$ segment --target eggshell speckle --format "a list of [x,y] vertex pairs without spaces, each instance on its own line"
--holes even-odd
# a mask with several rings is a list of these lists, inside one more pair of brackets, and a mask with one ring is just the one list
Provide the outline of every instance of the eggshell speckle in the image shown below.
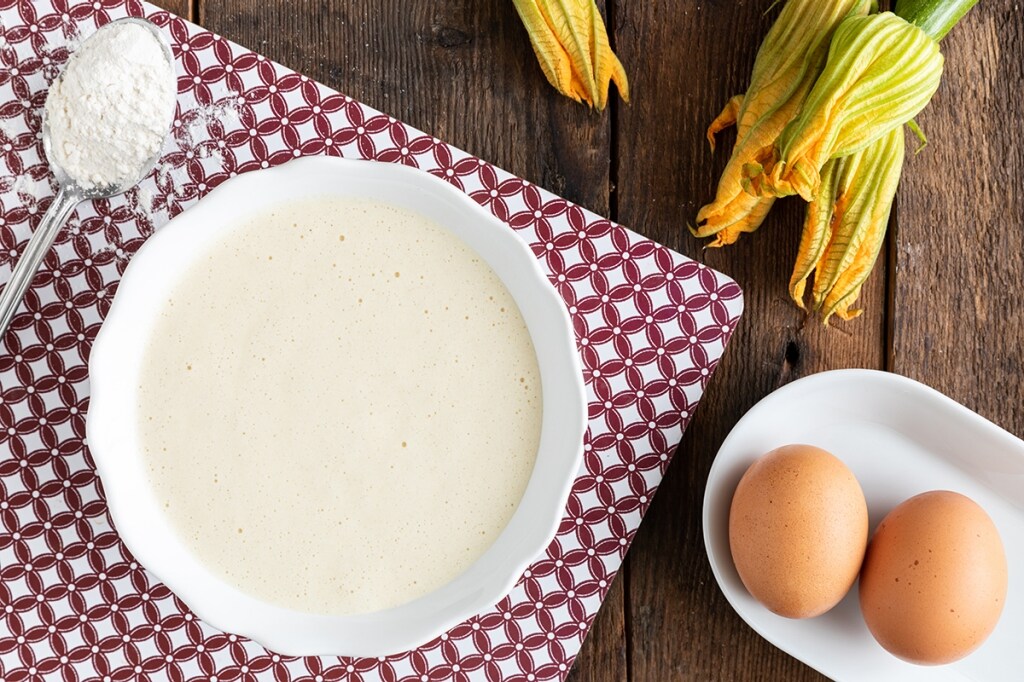
[[742,477],[732,500],[729,522],[730,549],[740,578],[751,595],[776,614],[792,618],[810,618],[828,611],[842,599],[855,581],[863,559],[868,536],[868,512],[863,492],[852,472],[839,459],[822,449],[807,445],[790,445],[772,451],[755,462]]
[[1004,549],[995,525],[982,508],[962,494],[945,491],[933,491],[913,497],[893,509],[878,527],[865,557],[859,590],[861,610],[871,633],[885,649],[902,659],[918,664],[933,665],[953,662],[976,650],[992,632],[1002,611],[1007,589],[1007,567]]

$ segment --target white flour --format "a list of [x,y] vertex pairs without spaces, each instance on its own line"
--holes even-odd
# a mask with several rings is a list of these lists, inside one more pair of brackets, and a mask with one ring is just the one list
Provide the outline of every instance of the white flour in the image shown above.
[[11,188],[22,200],[39,201],[54,194],[53,190],[48,179],[34,180],[28,173],[24,173],[17,176]]
[[54,159],[83,189],[122,184],[138,179],[146,161],[159,151],[174,114],[176,87],[173,65],[168,61],[160,43],[150,31],[138,24],[124,23],[100,30],[73,54],[59,80],[52,86],[45,103]]
[[[187,95],[180,99],[181,108],[178,119],[171,128],[173,134],[165,143],[164,152],[168,154],[156,168],[156,172],[123,196],[128,207],[138,215],[144,233],[167,222],[181,206],[194,198],[196,188],[188,166],[198,161],[209,175],[223,170],[231,154],[225,141],[226,133],[244,128],[239,117],[244,100],[224,82],[209,84],[213,100],[206,104],[200,104]],[[32,87],[41,88],[58,76],[62,61],[59,54],[70,52],[72,62],[81,55],[91,38],[83,39],[73,27],[66,30],[62,38],[59,32],[47,35],[43,72],[36,75]],[[45,178],[39,181],[16,175],[0,175],[0,200],[7,200],[33,206],[54,194],[56,188]],[[20,119],[0,119],[0,130],[10,139],[30,131],[27,125]],[[46,112],[50,121],[52,141],[57,141],[52,107]],[[58,149],[52,148],[51,153],[63,166],[68,166],[67,153],[57,158]],[[77,133],[76,146],[82,146],[86,138]],[[101,150],[110,146],[108,140],[104,140]],[[83,108],[80,103],[76,108],[80,116]],[[0,46],[3,46],[3,33],[0,29]],[[57,83],[51,89],[56,99]],[[166,61],[159,61],[159,66],[166,68]],[[66,93],[69,83],[60,86]],[[199,185],[198,190],[205,191],[205,186]]]
[[[225,131],[238,130],[241,126],[239,115],[239,96],[224,88],[229,94],[207,105],[198,104],[183,111],[180,118],[174,122],[173,139],[178,149],[189,161],[196,160],[210,172],[218,172],[226,164],[225,153],[226,144],[222,138]],[[173,205],[187,197],[186,187],[193,182],[189,174],[188,163],[175,162],[165,157],[157,167],[153,182],[145,181],[136,188],[134,199],[143,216],[151,222],[162,222]]]

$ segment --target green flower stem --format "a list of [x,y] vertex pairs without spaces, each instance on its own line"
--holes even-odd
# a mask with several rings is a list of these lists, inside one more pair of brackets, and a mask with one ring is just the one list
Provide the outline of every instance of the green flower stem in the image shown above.
[[919,27],[934,40],[938,42],[977,4],[978,0],[897,0],[894,14]]

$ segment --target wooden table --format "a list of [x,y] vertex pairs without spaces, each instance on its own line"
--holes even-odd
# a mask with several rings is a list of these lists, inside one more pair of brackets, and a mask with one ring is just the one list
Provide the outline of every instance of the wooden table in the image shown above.
[[729,249],[707,252],[684,228],[711,195],[726,156],[710,154],[702,130],[730,96],[744,90],[755,52],[776,13],[767,0],[598,0],[607,13],[612,40],[630,75],[634,100],[598,115],[557,95],[544,81],[510,0],[159,0],[158,4],[676,249],[735,277],[746,291],[746,315],[644,522],[570,677],[573,681],[810,680],[822,677],[764,641],[735,615],[717,588],[704,552],[700,518],[704,484],[716,450],[735,421],[762,396],[796,378],[824,370],[848,367],[884,368],[926,382],[1018,435],[1024,435],[1024,126],[1024,10],[1019,0],[985,0],[943,43],[948,68],[938,96],[919,119],[932,145],[908,161],[886,248],[862,298],[867,310],[861,320],[824,329],[788,303],[786,284],[797,247],[802,211],[798,201],[782,202],[759,232]]

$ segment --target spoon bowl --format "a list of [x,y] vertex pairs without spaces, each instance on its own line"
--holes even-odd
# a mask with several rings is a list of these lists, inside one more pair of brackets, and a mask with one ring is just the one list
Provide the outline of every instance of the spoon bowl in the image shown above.
[[[129,190],[150,174],[161,156],[163,141],[154,153],[141,164],[136,175],[118,184],[84,188],[60,165],[54,152],[51,131],[45,106],[42,117],[42,141],[47,160],[59,187],[57,194],[30,239],[0,296],[0,339],[5,334],[42,260],[51,247],[58,233],[75,207],[83,201],[107,198],[121,194]],[[114,26],[130,23],[144,27],[156,38],[171,68],[172,79],[174,75],[174,58],[169,40],[157,26],[148,20],[131,17],[117,20],[104,25],[84,42],[83,46],[100,34]],[[172,116],[162,140],[170,134]],[[72,53],[68,63],[75,59],[77,53]],[[63,70],[56,81],[65,76]]]

